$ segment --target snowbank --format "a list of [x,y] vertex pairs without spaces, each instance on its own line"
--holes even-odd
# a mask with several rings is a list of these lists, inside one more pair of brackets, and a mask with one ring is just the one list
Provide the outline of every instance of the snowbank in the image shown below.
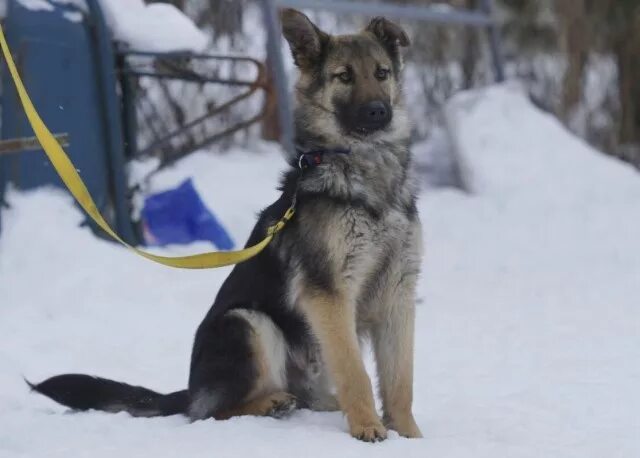
[[[516,88],[503,86],[461,95],[452,102],[447,113],[474,192],[470,194],[449,190],[424,192],[418,205],[424,223],[427,255],[420,284],[416,342],[415,413],[426,439],[405,441],[393,433],[388,441],[375,446],[349,439],[342,414],[298,411],[290,419],[239,418],[221,422],[205,421],[191,424],[179,417],[144,419],[94,412],[65,415],[66,409],[28,392],[21,376],[37,380],[67,370],[97,374],[165,391],[182,388],[186,384],[190,346],[196,326],[208,308],[228,269],[198,272],[170,270],[138,258],[76,226],[82,218],[64,194],[43,190],[28,194],[9,193],[12,210],[4,210],[0,244],[0,456],[110,458],[114,456],[197,457],[266,456],[475,457],[630,457],[640,455],[637,421],[640,404],[640,309],[640,260],[636,230],[640,221],[640,176],[627,167],[592,150],[566,132],[554,119],[536,110]],[[198,153],[158,176],[150,186],[154,191],[169,187],[191,174],[201,194],[238,241],[247,236],[257,210],[277,196],[274,185],[283,166],[281,154],[267,144],[260,155],[238,150],[221,157]],[[201,245],[188,247],[191,252],[210,248]]]
[[186,51],[203,52],[208,43],[208,38],[206,34],[197,28],[191,20],[173,5],[164,3],[155,3],[146,5],[143,0],[100,0],[105,15],[108,23],[113,32],[115,39],[129,44],[133,49],[141,51],[167,52],[172,51]]

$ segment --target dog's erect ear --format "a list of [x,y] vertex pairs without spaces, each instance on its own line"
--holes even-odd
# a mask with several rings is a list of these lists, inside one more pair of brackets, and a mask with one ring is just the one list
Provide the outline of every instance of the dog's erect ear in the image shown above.
[[385,47],[393,55],[398,54],[398,46],[406,47],[410,45],[410,41],[405,31],[398,25],[382,17],[375,17],[364,30],[373,34]]
[[294,9],[283,9],[281,13],[281,18],[283,33],[290,46],[296,65],[301,68],[309,68],[313,66],[321,55],[324,47],[329,40],[329,35],[322,31],[312,23],[308,17],[302,13]]

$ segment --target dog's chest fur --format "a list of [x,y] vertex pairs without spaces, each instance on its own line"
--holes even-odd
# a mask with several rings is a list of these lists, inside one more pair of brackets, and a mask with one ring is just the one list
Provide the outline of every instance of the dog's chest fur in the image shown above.
[[356,149],[348,156],[332,157],[303,179],[300,185],[301,206],[297,215],[298,221],[295,238],[299,256],[293,250],[294,272],[289,298],[295,303],[301,286],[310,284],[317,288],[337,294],[358,307],[359,320],[364,322],[378,319],[390,288],[394,288],[403,276],[416,270],[420,255],[419,224],[414,205],[415,187],[408,175],[409,153],[405,148],[387,146]]

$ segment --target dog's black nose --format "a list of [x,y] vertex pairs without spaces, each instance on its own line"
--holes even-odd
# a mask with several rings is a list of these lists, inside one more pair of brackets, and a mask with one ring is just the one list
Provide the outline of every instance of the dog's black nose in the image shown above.
[[359,123],[363,128],[370,129],[378,129],[387,125],[391,119],[391,109],[387,103],[379,100],[375,100],[364,104],[360,107],[358,119],[359,119]]

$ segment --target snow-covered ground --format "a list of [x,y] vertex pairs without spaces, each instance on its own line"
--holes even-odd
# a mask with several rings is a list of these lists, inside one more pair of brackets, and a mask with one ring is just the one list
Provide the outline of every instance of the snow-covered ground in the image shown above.
[[[62,192],[9,193],[10,210],[3,210],[0,249],[0,457],[168,457],[319,456],[488,457],[620,457],[640,457],[640,209],[640,174],[594,151],[565,131],[553,118],[536,110],[516,88],[504,86],[458,96],[447,110],[471,194],[448,189],[424,191],[419,206],[426,238],[426,257],[419,291],[414,412],[426,438],[407,441],[392,433],[388,442],[372,445],[350,439],[342,414],[298,411],[290,419],[247,418],[189,423],[182,417],[140,419],[98,412],[74,413],[28,391],[21,376],[37,381],[60,372],[86,372],[170,392],[186,386],[191,338],[228,270],[182,271],[160,267],[99,239],[77,225],[83,218]],[[237,150],[223,156],[196,154],[156,178],[152,189],[160,190],[192,175],[202,195],[238,241],[246,238],[256,211],[276,197],[275,184],[284,161],[272,145],[258,145],[259,153]],[[188,249],[198,251],[211,248],[201,243]]]

